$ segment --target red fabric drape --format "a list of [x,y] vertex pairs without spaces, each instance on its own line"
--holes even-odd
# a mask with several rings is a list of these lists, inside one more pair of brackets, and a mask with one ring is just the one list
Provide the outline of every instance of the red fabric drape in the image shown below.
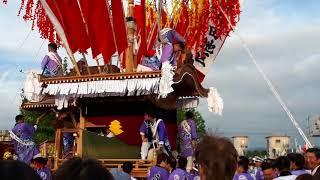
[[140,63],[142,56],[142,55],[146,53],[147,49],[147,45],[146,40],[147,40],[146,33],[146,19],[145,4],[145,0],[141,0],[141,5],[136,5],[135,8],[135,13],[134,15],[137,22],[138,30],[139,33],[140,31],[140,39],[141,41],[137,56],[137,62]]
[[75,53],[78,49],[80,53],[85,53],[88,48],[90,47],[89,38],[86,31],[85,25],[83,21],[79,6],[78,5],[77,1],[65,0],[55,0],[55,5],[56,5],[58,9],[60,14],[56,15],[57,16],[61,15],[62,21],[63,19],[63,26],[65,34],[67,35],[70,47],[72,47],[73,51],[71,52]]
[[88,32],[91,46],[92,50],[92,54],[93,58],[102,53],[105,63],[109,62],[111,57],[116,51],[116,47],[114,42],[112,28],[106,2],[105,0],[94,0],[96,1],[88,0],[80,0],[80,4],[83,14],[85,20],[88,28]]
[[118,53],[121,54],[128,46],[126,29],[125,22],[124,13],[123,9],[122,2],[121,0],[114,0],[112,1],[111,2],[112,10],[113,30],[114,28],[115,37]]
[[[88,121],[98,125],[105,125],[109,126],[112,121],[117,120],[119,121],[121,126],[121,130],[123,130],[123,133],[122,133],[117,136],[120,140],[129,145],[133,145],[140,146],[141,144],[141,137],[139,131],[139,129],[143,121],[143,116],[139,116],[135,115],[137,116],[108,116],[92,117],[88,117],[86,118]],[[165,124],[169,139],[171,145],[173,149],[176,149],[177,129],[177,127],[176,123],[171,123],[165,122]]]

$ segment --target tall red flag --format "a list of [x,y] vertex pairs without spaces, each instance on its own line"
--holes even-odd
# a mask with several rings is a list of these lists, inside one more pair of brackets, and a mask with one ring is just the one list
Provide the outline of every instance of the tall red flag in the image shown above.
[[[84,24],[80,9],[78,4],[77,1],[69,0],[55,0],[55,3],[58,9],[62,19],[63,23],[64,33],[65,31],[66,36],[70,36],[67,38],[70,39],[69,45],[73,47],[73,50],[79,50],[79,52],[84,53],[85,53],[88,48],[90,47],[89,38],[87,34],[85,24]],[[75,53],[75,51],[72,52]]]
[[68,43],[71,51],[74,52],[76,52],[78,50],[76,45],[74,41],[73,42],[73,38],[71,38],[70,32],[65,28],[64,24],[65,24],[62,17],[63,17],[62,14],[61,14],[59,9],[56,5],[55,1],[50,0],[46,0],[47,3],[51,10],[58,20],[64,31],[64,33],[66,37]]
[[109,14],[107,5],[105,0],[80,0],[80,4],[84,18],[86,22],[88,29],[89,36],[91,45],[93,58],[97,57],[101,52],[105,63],[109,62],[111,57],[116,51],[116,47],[114,42],[112,28]]
[[137,22],[138,28],[138,32],[140,32],[140,45],[137,56],[137,62],[140,63],[143,53],[144,55],[147,51],[146,34],[146,21],[145,4],[145,0],[141,0],[141,5],[136,5],[135,8],[135,18]]
[[122,2],[121,0],[113,0],[111,1],[112,11],[113,29],[115,33],[115,37],[118,53],[121,54],[128,46],[126,29],[125,22],[123,7]]

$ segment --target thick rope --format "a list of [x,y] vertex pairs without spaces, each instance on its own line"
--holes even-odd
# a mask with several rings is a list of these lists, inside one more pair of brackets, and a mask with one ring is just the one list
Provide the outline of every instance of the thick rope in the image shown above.
[[313,147],[311,143],[303,131],[300,126],[297,122],[294,117],[277,91],[270,80],[264,72],[260,66],[257,62],[251,51],[243,39],[240,35],[240,34],[235,31],[235,27],[231,24],[231,22],[229,18],[221,7],[222,6],[219,6],[220,10],[223,14],[226,19],[227,19],[228,23],[234,32],[240,40],[244,49],[245,49],[249,56],[252,61],[255,65],[261,75],[266,82],[269,88],[273,94],[280,104],[283,109],[286,113],[291,121],[302,137],[309,148]]

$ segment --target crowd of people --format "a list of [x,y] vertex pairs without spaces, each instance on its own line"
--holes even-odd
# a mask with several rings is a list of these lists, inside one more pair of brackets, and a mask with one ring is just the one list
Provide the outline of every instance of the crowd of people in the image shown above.
[[[229,140],[225,138],[208,135],[203,136],[198,144],[197,139],[196,125],[193,119],[193,113],[190,111],[186,112],[185,119],[179,124],[178,131],[178,140],[180,147],[180,154],[174,157],[170,144],[164,121],[156,116],[155,111],[150,110],[145,112],[144,120],[139,130],[142,142],[141,149],[141,160],[156,158],[156,165],[149,170],[148,177],[149,180],[184,179],[196,180],[197,179],[229,179],[240,180],[303,179],[320,179],[320,150],[316,148],[308,149],[305,155],[295,153],[291,153],[286,156],[281,156],[276,159],[263,159],[255,158],[253,163],[246,157],[238,155],[233,145]],[[16,124],[11,132],[14,140],[14,145],[17,155],[18,161],[2,161],[1,177],[15,177],[16,174],[7,173],[6,168],[13,168],[19,171],[26,172],[33,169],[40,178],[44,180],[57,179],[84,179],[93,177],[89,174],[93,173],[97,179],[133,179],[130,174],[134,166],[129,162],[125,162],[122,167],[122,170],[116,169],[106,170],[98,161],[92,160],[83,160],[79,158],[72,158],[67,161],[51,177],[51,171],[46,166],[47,162],[44,158],[40,157],[39,151],[32,139],[38,124],[32,125],[24,122],[24,118],[21,114],[16,117]],[[30,176],[34,177],[34,173],[30,172]],[[23,170],[18,170],[19,168],[23,168]]]
[[[281,156],[275,159],[265,159],[259,158],[249,159],[244,156],[239,156],[235,148],[230,140],[226,138],[207,134],[202,136],[198,142],[197,129],[193,113],[189,111],[185,113],[185,119],[178,125],[178,140],[180,148],[180,152],[178,155],[172,151],[169,140],[164,121],[156,115],[155,111],[150,109],[145,112],[144,119],[139,130],[141,137],[141,154],[142,164],[147,159],[155,160],[156,165],[150,168],[148,174],[148,180],[195,180],[199,179],[206,180],[270,180],[274,179],[279,180],[309,180],[320,179],[320,149],[316,148],[309,148],[304,154],[294,153],[290,153],[286,156]],[[10,133],[13,139],[18,161],[8,160],[0,162],[0,175],[1,179],[37,179],[48,180],[55,179],[59,180],[90,179],[135,179],[131,175],[133,168],[133,164],[129,162],[125,162],[120,169],[113,169],[107,170],[98,160],[84,160],[78,157],[71,158],[64,162],[60,168],[51,175],[51,171],[47,166],[47,160],[41,157],[38,149],[32,138],[37,128],[37,124],[33,125],[24,122],[24,118],[21,114],[16,117],[16,124]]]

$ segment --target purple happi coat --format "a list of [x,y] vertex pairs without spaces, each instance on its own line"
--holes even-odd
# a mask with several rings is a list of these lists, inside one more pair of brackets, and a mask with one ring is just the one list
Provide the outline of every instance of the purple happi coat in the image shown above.
[[176,169],[170,174],[169,179],[170,180],[189,180],[189,173],[185,170],[178,168]]
[[263,180],[264,178],[263,172],[262,172],[261,168],[258,168],[255,174],[255,180]]
[[[159,142],[158,141],[159,145],[163,145],[165,149],[165,150],[170,157],[171,153],[171,149],[172,151],[171,146],[169,140],[167,131],[163,120],[162,119],[158,119],[155,123],[152,128],[154,132],[155,130],[156,132],[156,138]],[[158,121],[158,125],[156,127],[156,125]],[[155,128],[157,129],[154,129]]]
[[42,180],[51,180],[52,178],[51,176],[51,172],[49,168],[45,167],[44,168],[38,169],[37,172],[39,176],[40,176]]
[[179,136],[181,153],[180,154],[181,156],[186,158],[193,155],[192,140],[196,140],[197,138],[196,125],[193,119],[187,119],[180,123],[179,127],[178,128],[178,132]]
[[153,70],[159,70],[162,63],[166,62],[167,61],[174,67],[178,66],[177,65],[177,61],[176,59],[177,53],[174,52],[173,44],[176,43],[184,43],[185,39],[178,33],[174,30],[166,28],[166,29],[161,30],[161,37],[160,35],[161,43],[160,47],[161,49],[161,56],[157,58],[157,54],[152,57],[148,58],[144,58],[142,61],[142,65],[146,66],[152,69]]
[[144,135],[147,139],[148,137],[148,141],[151,141],[152,139],[151,125],[150,122],[149,122],[146,120],[144,120],[140,127],[139,131],[141,136],[142,135]]
[[163,168],[157,165],[157,166],[152,167],[149,172],[148,176],[148,180],[168,180],[169,176],[169,172]]
[[44,75],[49,76],[59,76],[63,75],[62,64],[62,60],[60,56],[55,52],[48,52],[48,53],[43,59],[41,65],[42,70],[44,71]]
[[200,176],[198,174],[190,173],[189,176],[189,180],[200,180]]
[[16,124],[12,130],[12,131],[19,139],[23,141],[23,143],[21,143],[15,140],[13,140],[15,148],[15,150],[18,156],[18,160],[25,162],[26,164],[30,164],[31,159],[36,155],[39,155],[39,151],[35,143],[33,142],[32,137],[34,135],[35,131],[35,127],[32,126],[32,125],[25,123],[18,123],[20,124]]
[[233,180],[254,180],[254,179],[251,174],[246,172],[247,173],[238,173],[234,176]]

